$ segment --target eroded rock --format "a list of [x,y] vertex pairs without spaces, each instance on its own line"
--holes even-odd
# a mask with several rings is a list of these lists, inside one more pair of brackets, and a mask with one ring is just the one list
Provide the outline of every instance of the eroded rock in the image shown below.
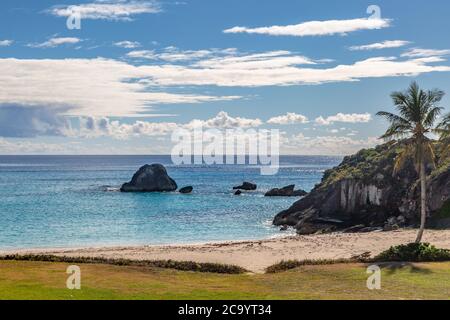
[[122,192],[169,192],[177,190],[177,185],[175,181],[168,176],[166,169],[163,165],[159,164],[153,164],[151,165],[145,165],[138,170],[133,176],[130,182],[123,184],[120,190]]

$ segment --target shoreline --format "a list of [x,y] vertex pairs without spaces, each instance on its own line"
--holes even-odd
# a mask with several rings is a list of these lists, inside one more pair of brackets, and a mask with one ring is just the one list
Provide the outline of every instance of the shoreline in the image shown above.
[[[374,256],[394,245],[405,244],[415,241],[416,229],[404,229],[395,231],[363,233],[338,233],[303,236],[289,236],[258,240],[247,240],[214,242],[194,244],[181,244],[126,246],[67,248],[0,250],[0,254],[44,254],[73,257],[95,257],[138,260],[170,260],[228,264],[237,265],[256,273],[261,273],[269,266],[284,260],[327,259],[344,259],[367,252]],[[450,249],[450,230],[426,230],[424,237],[424,242],[428,242],[440,248]]]
[[61,250],[67,251],[92,249],[93,250],[104,249],[127,248],[150,247],[176,247],[199,246],[231,244],[239,243],[256,242],[266,241],[287,238],[296,237],[296,234],[292,232],[287,232],[283,234],[274,235],[263,238],[232,240],[209,240],[194,242],[179,242],[156,244],[146,244],[142,243],[132,244],[102,244],[96,245],[74,246],[57,246],[53,247],[49,246],[37,247],[11,248],[0,248],[0,255],[24,252],[46,252],[50,251],[53,252]]

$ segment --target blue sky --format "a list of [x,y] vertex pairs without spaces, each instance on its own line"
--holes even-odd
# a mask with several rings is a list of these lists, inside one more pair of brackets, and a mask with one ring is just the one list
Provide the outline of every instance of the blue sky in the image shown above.
[[[145,154],[170,152],[170,131],[178,127],[192,127],[195,123],[217,128],[277,128],[283,132],[282,153],[305,154],[347,154],[376,143],[386,124],[373,116],[379,109],[392,110],[389,92],[405,89],[412,80],[417,80],[422,87],[450,90],[450,44],[448,39],[450,3],[446,1],[349,1],[216,1],[196,0],[174,1],[88,0],[45,1],[5,0],[1,2],[0,19],[0,154]],[[81,29],[67,29],[67,11],[81,14]],[[380,15],[372,16],[366,9],[374,4],[380,8]],[[442,106],[448,106],[449,99],[445,98]]]

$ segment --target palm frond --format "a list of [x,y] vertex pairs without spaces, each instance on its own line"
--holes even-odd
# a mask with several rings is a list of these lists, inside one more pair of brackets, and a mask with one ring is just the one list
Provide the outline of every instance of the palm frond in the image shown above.
[[406,145],[402,151],[398,154],[395,160],[393,174],[394,176],[398,174],[405,166],[407,160],[411,158],[411,157],[414,152],[414,147],[411,145]]
[[430,166],[434,169],[436,168],[436,157],[434,147],[431,141],[428,141],[424,142],[422,149],[424,153],[424,157],[425,165]]
[[442,121],[437,127],[435,131],[440,137],[442,141],[447,139],[450,140],[450,114],[447,114]]
[[428,128],[433,127],[433,126],[436,121],[436,120],[441,113],[443,109],[442,107],[433,106],[427,113],[423,122],[424,127]]
[[400,139],[405,138],[411,135],[411,129],[409,125],[405,125],[397,123],[393,123],[387,130],[380,138],[386,140]]
[[430,105],[434,105],[438,103],[442,100],[445,95],[445,92],[441,90],[437,89],[432,89],[434,90],[430,90],[427,92],[428,102]]
[[402,117],[392,113],[383,111],[380,111],[375,115],[383,117],[390,122],[390,126],[386,132],[380,137],[386,140],[398,138],[402,138],[409,135],[412,130],[412,127],[410,122]]
[[400,92],[392,92],[391,97],[395,107],[400,113],[404,118],[409,119],[412,117],[412,110],[411,106],[412,104],[406,93]]
[[444,163],[446,161],[450,158],[450,139],[448,139],[447,143],[444,145],[440,155],[440,163]]

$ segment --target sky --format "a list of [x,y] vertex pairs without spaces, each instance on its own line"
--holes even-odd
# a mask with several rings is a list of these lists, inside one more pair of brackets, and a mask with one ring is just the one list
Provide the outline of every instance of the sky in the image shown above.
[[[387,124],[374,115],[379,110],[394,111],[389,93],[406,89],[414,79],[424,88],[450,91],[450,41],[448,37],[450,4],[447,0],[413,1],[331,1],[327,0],[289,1],[234,0],[220,1],[194,0],[175,1],[125,0],[72,0],[50,1],[2,0],[0,14],[0,154],[169,154],[172,148],[171,133],[178,128],[190,129],[201,126],[207,129],[279,129],[282,154],[345,155],[376,145]],[[447,96],[441,103],[450,112]]]

